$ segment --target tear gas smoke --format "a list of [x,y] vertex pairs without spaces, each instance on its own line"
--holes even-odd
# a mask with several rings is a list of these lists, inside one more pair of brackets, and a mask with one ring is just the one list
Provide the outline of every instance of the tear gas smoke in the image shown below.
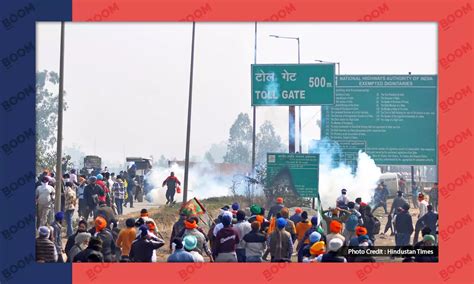
[[[220,175],[210,163],[200,163],[189,168],[188,181],[188,199],[195,197],[202,199],[212,197],[227,196],[231,195],[230,187],[232,184],[232,176],[224,175]],[[167,188],[162,186],[163,181],[170,175],[170,172],[174,172],[175,176],[180,180],[182,191],[184,184],[184,168],[177,165],[178,164],[174,164],[169,168],[154,168],[151,173],[147,178],[147,181],[152,185],[153,189],[146,196],[147,200],[153,201],[155,203],[162,204],[166,203],[165,193]],[[180,194],[176,193],[174,199],[179,203],[182,199],[183,190]]]
[[339,147],[333,143],[327,143],[327,140],[322,140],[324,146],[319,148],[320,158],[319,181],[319,190],[322,206],[326,209],[329,207],[335,207],[337,197],[341,195],[341,189],[346,188],[349,200],[354,201],[356,197],[361,197],[363,202],[370,202],[373,195],[381,174],[381,170],[376,165],[373,159],[367,153],[360,151],[358,153],[356,173],[352,173],[352,168],[342,162],[335,166],[333,160],[336,155],[340,155],[341,151]]

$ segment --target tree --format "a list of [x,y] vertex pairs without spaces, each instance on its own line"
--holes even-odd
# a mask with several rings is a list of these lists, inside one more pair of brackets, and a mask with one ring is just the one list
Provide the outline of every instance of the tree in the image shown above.
[[218,143],[213,143],[210,147],[208,151],[211,156],[212,154],[213,161],[216,163],[221,163],[223,162],[223,158],[227,151],[227,143],[224,141],[222,141]]
[[267,153],[272,152],[279,152],[284,151],[284,146],[281,141],[281,137],[276,134],[273,124],[269,121],[265,121],[260,127],[259,132],[257,135],[256,156],[256,163],[266,163],[266,157]]
[[252,132],[252,128],[248,114],[240,113],[235,121],[231,127],[229,131],[229,137],[227,145],[227,151],[224,157],[224,162],[231,163],[250,163],[251,155]]
[[210,151],[207,151],[204,156],[204,159],[208,162],[212,164],[216,162],[215,161]]
[[[44,70],[36,73],[36,140],[36,171],[40,173],[44,169],[54,170],[56,163],[56,145],[58,102],[58,95],[57,91],[59,82],[59,76],[56,72]],[[64,102],[63,110],[67,111],[67,103]],[[66,92],[64,90],[64,96],[66,96]]]

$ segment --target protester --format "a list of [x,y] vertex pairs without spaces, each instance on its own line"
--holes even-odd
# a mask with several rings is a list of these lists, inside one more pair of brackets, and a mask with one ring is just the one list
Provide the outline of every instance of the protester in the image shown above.
[[231,205],[233,217],[235,220],[237,217],[237,213],[240,208],[240,204],[237,202],[235,202]]
[[163,181],[162,185],[164,188],[165,184],[167,187],[166,196],[167,202],[166,201],[167,206],[169,204],[171,205],[175,203],[174,198],[174,197],[176,190],[177,185],[180,186],[181,184],[179,180],[175,176],[174,172],[171,172],[169,176]]
[[361,197],[357,197],[354,202],[355,202],[355,207],[354,207],[358,212],[360,209],[360,204],[362,203],[362,199]]
[[320,262],[347,262],[347,261],[343,256],[339,256],[338,254],[339,250],[343,247],[344,241],[339,238],[332,238],[329,242],[327,246],[327,250],[328,252],[319,256],[318,255],[317,261]]
[[219,216],[221,221],[217,224],[215,226],[213,230],[213,233],[214,237],[217,237],[218,232],[224,227],[224,224],[222,222],[222,217],[223,219],[226,215],[227,216],[232,220],[233,217],[231,212],[229,211],[228,210],[228,206],[227,209],[222,211],[220,216]]
[[385,235],[390,228],[391,232],[391,235],[394,235],[393,222],[392,220],[394,220],[396,216],[397,211],[396,209],[401,207],[405,204],[408,204],[408,201],[404,198],[403,197],[403,191],[398,191],[397,193],[397,197],[393,200],[391,208],[389,213],[388,220],[385,227],[384,232]]
[[318,242],[314,242],[309,249],[309,256],[306,256],[305,254],[305,259],[304,257],[303,262],[316,262],[318,257],[321,255],[323,255],[325,252],[325,246],[326,246],[324,241],[316,241]]
[[429,201],[432,206],[433,206],[433,209],[436,213],[438,210],[438,182],[435,182],[432,187],[429,194]]
[[326,244],[328,244],[328,246],[332,239],[336,238],[341,240],[344,244],[345,242],[345,238],[344,236],[340,234],[342,230],[343,226],[339,221],[335,220],[333,220],[329,225],[329,229],[330,233],[326,236]]
[[[80,233],[87,232],[87,223],[85,220],[81,219],[80,221],[79,219],[78,226],[76,232],[68,237],[65,247],[65,251],[66,255],[69,255],[69,250],[74,246],[75,242],[75,237]],[[73,261],[71,260],[73,259],[69,260],[67,261],[69,262]]]
[[245,235],[244,234],[243,241],[245,251],[246,261],[244,262],[262,262],[262,256],[266,249],[266,239],[267,241],[266,235],[260,232],[261,225],[259,221],[255,221],[251,223],[251,231]]
[[101,251],[103,256],[104,262],[110,262],[114,261],[114,256],[116,249],[114,240],[112,234],[111,230],[107,226],[107,222],[105,218],[99,215],[95,220],[95,232],[94,236],[99,237],[102,241],[102,249]]
[[287,221],[286,222],[285,230],[290,233],[292,240],[293,244],[296,240],[296,228],[294,223],[289,218],[289,209],[285,207],[285,208],[282,209],[280,213],[282,218],[283,218]]
[[[311,253],[311,249],[313,248],[313,252],[319,251],[318,255],[325,251],[324,250],[324,246],[323,248],[319,247],[321,244],[325,245],[325,243],[322,239],[322,235],[319,232],[315,231],[310,234],[308,239],[308,243],[304,244],[298,251],[298,262],[310,262],[314,259],[315,255],[315,254]],[[320,243],[314,249],[313,247],[316,243]]]
[[261,214],[261,207],[259,205],[255,204],[254,204],[250,206],[250,211],[251,215],[248,219],[248,222],[251,223],[255,221],[256,221],[256,217]]
[[181,231],[185,229],[185,220],[187,219],[187,215],[185,213],[181,212],[180,212],[178,221],[176,221],[173,225],[170,240],[170,246],[169,244],[170,253],[172,253],[172,249],[173,241],[178,235]]
[[36,201],[38,212],[37,219],[38,227],[47,225],[51,223],[50,217],[50,211],[52,210],[55,197],[55,191],[53,187],[49,185],[49,177],[45,176],[41,179],[41,184],[36,189]]
[[80,175],[79,178],[79,183],[77,188],[78,208],[78,214],[80,218],[84,218],[86,217],[85,214],[87,207],[87,203],[85,198],[84,197],[84,190],[87,185],[86,175]]
[[[430,234],[427,234],[423,236],[423,240],[418,244],[413,247],[416,249],[421,249],[426,248],[433,249],[436,245],[436,237]],[[414,259],[415,262],[438,262],[438,257],[433,255],[425,254],[427,255],[418,254]]]
[[104,262],[104,258],[102,252],[102,240],[98,237],[96,237],[92,236],[89,241],[89,243],[86,249],[80,252],[73,258],[73,262]]
[[194,247],[194,251],[198,252],[202,256],[205,252],[208,257],[209,257],[211,262],[213,261],[212,253],[207,243],[208,240],[204,232],[200,230],[199,226],[198,225],[198,218],[193,216],[188,219],[189,220],[184,221],[184,230],[178,234],[178,237],[194,236],[196,239],[197,243],[195,249]]
[[73,188],[74,186],[72,182],[67,182],[65,185],[65,209],[64,216],[66,220],[67,228],[67,232],[66,234],[69,238],[73,233],[73,220],[72,220],[77,204],[76,192]]
[[416,224],[415,225],[415,230],[414,243],[416,243],[418,238],[419,231],[423,228],[428,227],[435,237],[438,235],[434,233],[437,231],[438,215],[437,213],[433,212],[433,206],[428,204],[427,209],[427,213],[417,220]]
[[194,257],[191,253],[184,250],[184,246],[181,239],[176,237],[173,241],[174,252],[168,257],[167,262],[195,262],[195,258]]
[[35,241],[35,245],[36,261],[39,262],[49,263],[53,263],[58,261],[58,256],[56,248],[54,243],[49,239],[51,233],[49,228],[45,226],[40,226],[38,230],[38,236]]
[[323,210],[322,213],[322,217],[326,224],[327,231],[328,235],[330,232],[329,227],[330,229],[330,224],[333,220],[337,221],[341,223],[345,223],[349,217],[350,216],[350,212],[342,208],[337,207],[335,208],[328,208],[327,210]]
[[84,217],[86,221],[87,221],[91,213],[93,214],[94,220],[96,216],[97,218],[97,207],[99,203],[99,194],[101,190],[102,190],[100,186],[96,184],[97,178],[94,176],[90,176],[88,185],[84,188],[84,198],[86,201],[87,205],[87,209],[85,210]]
[[149,229],[146,225],[142,225],[139,229],[140,235],[132,244],[130,252],[129,257],[132,262],[152,262],[153,254],[156,249],[158,249],[164,245],[164,241],[149,233]]
[[289,218],[295,225],[295,226],[300,222],[302,221],[302,215],[301,217],[302,212],[303,212],[301,208],[297,207],[295,210],[294,214]]
[[379,233],[381,224],[377,217],[375,217],[372,213],[371,207],[370,206],[365,204],[366,203],[361,203],[360,211],[361,213],[362,218],[364,222],[364,226],[367,230],[367,234],[373,245],[374,243],[375,245],[375,235]]
[[405,194],[409,194],[408,193],[406,190],[406,181],[404,177],[400,177],[399,182],[398,180],[399,191],[400,191]]
[[283,201],[284,201],[282,197],[278,197],[277,199],[276,197],[276,204],[271,207],[268,214],[267,219],[270,220],[271,220],[272,217],[276,216],[276,214],[281,212],[281,211],[285,206],[283,205]]
[[301,214],[301,221],[296,224],[296,232],[298,243],[301,243],[308,229],[311,228],[312,224],[308,219],[308,213],[307,211],[303,211]]
[[372,214],[376,209],[380,207],[383,207],[385,214],[388,214],[387,207],[387,200],[389,193],[387,188],[384,184],[382,181],[377,187],[375,191],[374,198],[374,207],[372,211]]
[[222,215],[222,222],[223,228],[218,231],[214,244],[213,251],[213,255],[216,256],[215,259],[216,262],[237,262],[237,258],[235,250],[237,245],[240,241],[239,237],[236,231],[231,227],[232,217],[228,215]]
[[341,206],[339,205],[343,205],[345,206],[349,202],[348,198],[346,194],[347,194],[347,191],[344,187],[341,191],[341,195],[336,199],[336,206],[339,207]]
[[97,216],[103,216],[109,226],[114,220],[116,220],[115,215],[115,214],[112,208],[108,206],[107,205],[105,201],[99,201],[99,207],[97,207]]
[[75,238],[75,243],[71,248],[67,254],[68,258],[68,262],[72,262],[72,261],[76,255],[87,248],[91,237],[91,234],[87,232],[82,232],[78,234],[77,234]]
[[62,224],[61,224],[64,218],[64,213],[60,211],[56,213],[54,217],[55,220],[52,224],[53,231],[52,234],[54,238],[54,242],[56,249],[58,257],[58,262],[60,263],[64,263],[64,259],[62,254],[64,250],[63,251],[62,244],[62,238],[61,236]]
[[349,214],[349,216],[345,223],[343,234],[344,237],[347,242],[349,242],[351,238],[355,235],[355,230],[358,225],[363,225],[363,220],[361,215],[360,212],[355,209],[355,203],[351,201],[347,203]]
[[123,213],[123,204],[125,196],[125,191],[124,182],[123,184],[122,176],[118,175],[115,182],[113,183],[112,190],[113,193],[118,215],[122,215]]
[[428,206],[428,202],[425,199],[425,198],[424,194],[420,192],[418,195],[418,199],[419,203],[418,204],[419,212],[418,219],[419,219],[425,215],[428,211],[427,206]]
[[[353,262],[376,262],[375,258],[372,256],[368,254],[363,254],[354,257]],[[363,235],[358,237],[359,246],[358,247],[362,249],[367,249],[370,245],[370,241],[367,235]]]
[[134,226],[136,221],[132,218],[127,219],[125,223],[127,228],[123,228],[120,232],[116,241],[116,246],[121,249],[121,256],[120,261],[122,262],[129,261],[129,256],[132,244],[135,239],[137,234],[136,230]]
[[135,186],[135,182],[132,175],[130,174],[124,174],[124,178],[126,179],[126,193],[128,198],[125,201],[123,206],[127,208],[127,204],[130,203],[130,208],[134,208],[133,204],[134,196],[133,197]]
[[194,259],[194,262],[204,262],[204,258],[203,257],[200,253],[195,250],[197,246],[197,239],[195,236],[191,235],[188,235],[184,237],[183,242],[185,251],[191,253]]
[[238,262],[246,262],[246,254],[245,245],[243,239],[243,237],[251,231],[251,224],[245,220],[246,215],[244,211],[242,210],[238,210],[236,214],[236,218],[237,220],[236,224],[232,225],[237,234],[240,241],[237,245],[236,248],[236,253]]
[[287,227],[288,220],[281,217],[276,220],[277,228],[270,236],[269,239],[270,254],[271,256],[271,262],[291,262],[291,257],[293,250],[293,242],[290,233],[285,230],[286,225]]
[[410,237],[413,232],[413,225],[411,216],[409,213],[409,206],[408,204],[404,204],[400,213],[397,214],[395,221],[395,240],[396,246],[404,246],[409,245],[410,241]]

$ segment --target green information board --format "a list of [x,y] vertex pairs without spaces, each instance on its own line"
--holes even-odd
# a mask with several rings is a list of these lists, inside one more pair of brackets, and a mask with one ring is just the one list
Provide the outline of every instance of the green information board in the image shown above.
[[429,75],[345,75],[337,77],[338,85],[336,89],[335,106],[322,106],[322,137],[342,144],[346,143],[365,144],[366,152],[380,165],[437,165],[437,76]]
[[273,153],[267,153],[267,185],[272,186],[277,179],[283,175],[284,176],[288,177],[292,186],[300,197],[317,197],[318,193],[319,167],[319,154]]
[[251,74],[252,106],[281,106],[300,105],[304,106],[315,105],[330,105],[334,104],[335,81],[335,64],[253,64],[251,67]]

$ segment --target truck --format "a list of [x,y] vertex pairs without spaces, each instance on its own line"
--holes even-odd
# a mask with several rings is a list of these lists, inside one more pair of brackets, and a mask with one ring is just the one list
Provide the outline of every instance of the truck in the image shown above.
[[98,156],[92,155],[88,155],[84,157],[84,163],[83,167],[80,171],[81,176],[82,175],[86,175],[88,177],[92,175],[96,175],[100,173],[102,168],[101,169],[101,165],[102,159]]
[[126,157],[127,167],[127,171],[130,177],[135,178],[136,183],[135,192],[135,197],[139,202],[143,202],[144,190],[146,186],[145,176],[151,171],[152,167],[153,160],[148,158],[136,157]]

